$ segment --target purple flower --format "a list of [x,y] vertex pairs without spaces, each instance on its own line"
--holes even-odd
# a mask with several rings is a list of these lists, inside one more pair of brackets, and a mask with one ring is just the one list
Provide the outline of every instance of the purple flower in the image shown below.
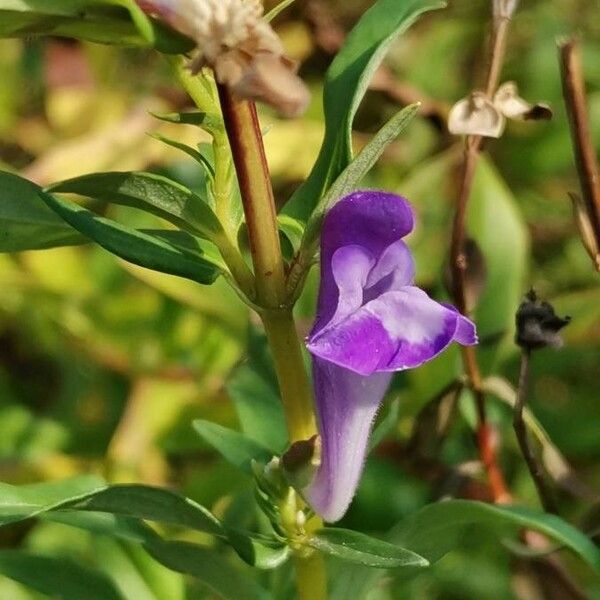
[[302,491],[312,508],[327,521],[337,521],[344,515],[357,488],[365,458],[371,425],[394,372],[419,366],[438,355],[454,341],[467,345],[477,343],[475,325],[452,307],[435,302],[414,284],[414,264],[410,251],[402,238],[412,231],[414,224],[413,210],[406,200],[394,194],[371,191],[358,191],[344,198],[331,209],[324,221],[321,237],[321,281],[316,322],[307,340],[307,346],[313,357],[313,374],[321,441],[321,463],[313,481]]

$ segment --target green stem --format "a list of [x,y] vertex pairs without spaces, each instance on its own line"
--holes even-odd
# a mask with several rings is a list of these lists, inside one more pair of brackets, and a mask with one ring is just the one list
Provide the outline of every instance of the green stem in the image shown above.
[[[219,96],[241,194],[253,261],[257,292],[257,302],[273,357],[281,394],[290,442],[308,439],[317,434],[310,383],[304,363],[300,341],[296,329],[291,306],[283,306],[286,297],[284,267],[281,250],[274,197],[255,105],[251,102],[235,99],[227,87],[219,86]],[[326,600],[327,592],[325,567],[322,555],[316,551],[307,555],[305,547],[294,550],[298,600]],[[305,534],[309,535],[323,524],[317,516],[306,522]],[[288,527],[294,532],[296,510],[292,510]],[[300,511],[304,504],[298,495],[291,502]]]
[[307,374],[301,350],[300,342],[296,329],[291,309],[265,311],[261,314],[268,340],[273,356],[281,394],[290,439],[290,443],[311,438],[317,433],[314,415],[311,387]]
[[321,554],[316,552],[307,558],[295,557],[294,561],[296,573],[298,600],[327,600],[327,581],[325,565]]

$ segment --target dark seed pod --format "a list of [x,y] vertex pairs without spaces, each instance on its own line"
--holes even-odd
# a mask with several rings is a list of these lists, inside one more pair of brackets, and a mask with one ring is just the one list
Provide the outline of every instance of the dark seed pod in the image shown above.
[[538,299],[536,292],[532,289],[528,293],[518,309],[516,315],[516,343],[521,347],[529,351],[549,346],[556,348],[562,346],[562,339],[558,332],[570,322],[570,317],[559,317],[550,303]]

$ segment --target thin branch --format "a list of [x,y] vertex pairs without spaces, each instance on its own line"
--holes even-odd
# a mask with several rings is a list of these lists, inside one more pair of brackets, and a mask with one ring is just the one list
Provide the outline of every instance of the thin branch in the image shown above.
[[573,38],[559,44],[560,62],[564,99],[567,111],[576,161],[582,192],[592,226],[600,247],[600,171],[591,136],[588,112],[586,105],[586,97],[580,50],[578,41]]
[[[465,141],[464,159],[462,165],[461,180],[453,222],[450,255],[450,267],[452,279],[452,293],[455,304],[461,313],[467,314],[468,310],[466,295],[466,276],[469,265],[465,249],[467,235],[466,230],[466,220],[468,203],[472,190],[476,170],[484,139],[480,136],[468,136]],[[475,398],[478,417],[478,427],[477,436],[480,458],[485,468],[495,501],[504,502],[511,498],[497,460],[495,446],[492,439],[492,430],[487,422],[485,402],[481,373],[474,348],[470,347],[463,347],[462,352],[464,367]],[[485,87],[487,96],[491,98],[499,83],[506,47],[506,41],[510,20],[508,15],[495,15],[490,50],[489,64]]]
[[530,445],[526,427],[523,415],[529,385],[530,365],[530,361],[531,351],[524,349],[521,356],[521,363],[519,381],[513,419],[513,425],[520,449],[536,488],[541,503],[545,511],[552,513],[557,514],[557,508],[551,493],[544,478],[543,469],[541,464],[536,458]]

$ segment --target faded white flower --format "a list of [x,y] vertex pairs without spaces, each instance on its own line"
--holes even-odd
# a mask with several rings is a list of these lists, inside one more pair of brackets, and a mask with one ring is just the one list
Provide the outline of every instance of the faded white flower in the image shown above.
[[534,105],[520,97],[516,83],[511,81],[501,85],[496,92],[493,100],[494,104],[502,113],[507,118],[522,120],[533,120],[550,119],[552,116],[552,111],[548,105],[540,103]]
[[506,118],[516,120],[546,120],[551,119],[553,114],[551,108],[546,104],[541,103],[531,104],[519,96],[517,85],[513,82],[506,82],[499,87],[491,101],[483,92],[473,92],[469,97],[459,100],[451,109],[448,120],[448,128],[451,133],[458,135],[476,135],[497,138],[501,136],[504,130]]
[[484,93],[475,91],[468,97],[457,102],[452,108],[449,114],[448,121],[448,128],[450,133],[458,135],[476,135],[480,136],[498,138],[502,135],[505,125],[505,118],[492,101],[488,99]]
[[296,63],[287,57],[280,39],[263,17],[263,6],[259,0],[136,0],[145,12],[161,18],[172,27],[195,41],[198,49],[198,54],[191,64],[192,70],[196,72],[205,65],[212,68],[219,83],[228,86],[238,97],[260,100],[272,105],[285,116],[295,116],[303,112],[309,101],[308,90],[296,74]]

